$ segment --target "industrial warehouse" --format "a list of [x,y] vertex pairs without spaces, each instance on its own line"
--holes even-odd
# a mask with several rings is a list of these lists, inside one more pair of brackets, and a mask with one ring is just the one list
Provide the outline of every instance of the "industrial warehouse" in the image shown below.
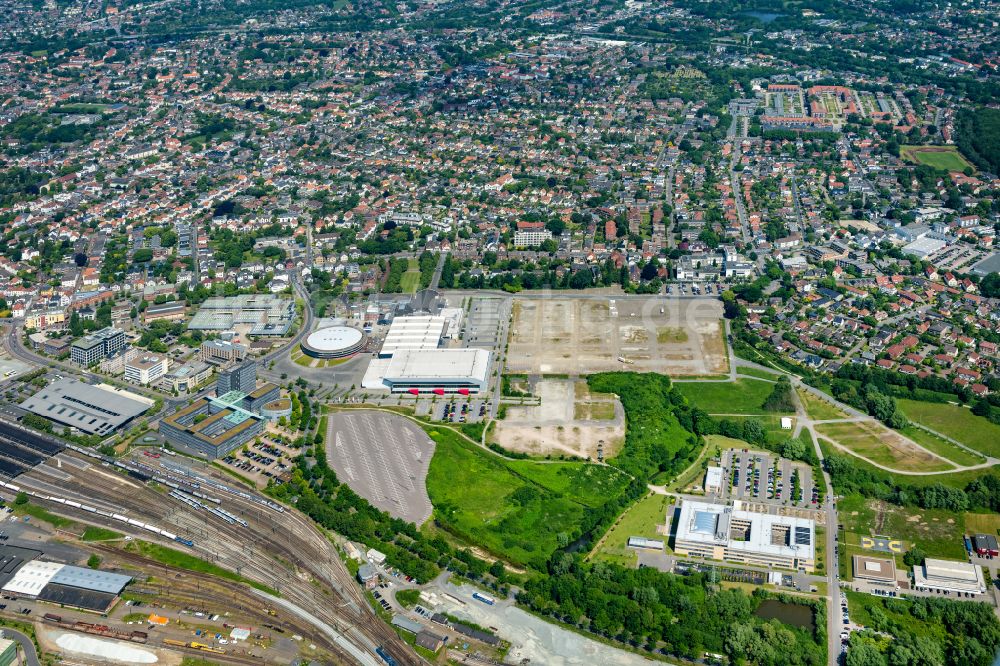
[[968,594],[975,595],[984,594],[987,590],[982,567],[969,563],[929,558],[925,558],[923,565],[913,566],[914,589],[927,592]]
[[691,556],[737,563],[811,572],[815,570],[815,520],[746,511],[739,508],[741,504],[726,505],[684,500],[679,510],[675,550],[678,555]]
[[130,576],[36,559],[40,552],[27,549],[4,546],[0,548],[0,579],[3,593],[10,597],[36,600],[105,614],[116,604],[122,591],[132,580]]
[[475,395],[487,391],[492,352],[476,348],[441,347],[443,340],[457,333],[461,320],[461,309],[445,309],[441,315],[397,316],[392,322],[376,358],[371,361],[362,382],[363,388],[387,390],[393,393],[422,393]]
[[21,408],[56,422],[76,429],[86,434],[109,435],[128,424],[151,407],[153,401],[124,391],[87,384],[73,379],[58,379],[40,390],[21,404]]

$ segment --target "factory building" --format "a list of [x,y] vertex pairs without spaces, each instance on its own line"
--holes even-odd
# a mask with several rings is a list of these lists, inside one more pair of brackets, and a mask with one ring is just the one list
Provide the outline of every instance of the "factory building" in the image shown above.
[[684,500],[679,511],[675,552],[679,555],[746,564],[812,572],[815,568],[815,520],[759,513],[741,510],[738,503],[726,505]]
[[393,393],[479,394],[487,391],[491,353],[485,349],[457,349],[405,350],[395,352],[391,359],[375,359],[369,366],[362,383],[364,388],[389,390]]
[[113,607],[122,591],[133,580],[130,576],[92,569],[39,560],[24,562],[6,581],[2,587],[4,594],[11,597],[44,601],[64,606],[105,613]]

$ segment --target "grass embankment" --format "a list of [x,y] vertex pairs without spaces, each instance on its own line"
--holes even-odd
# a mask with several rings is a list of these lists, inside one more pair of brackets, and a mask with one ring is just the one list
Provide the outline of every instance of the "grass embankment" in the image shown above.
[[72,520],[53,514],[42,507],[29,502],[29,503],[13,506],[14,512],[20,516],[27,516],[47,523],[57,529],[61,529],[69,527],[75,524]]
[[738,366],[737,371],[738,375],[753,377],[766,380],[775,381],[779,376],[776,371],[767,370],[754,367]]
[[756,379],[740,377],[733,382],[681,382],[675,383],[676,388],[694,405],[710,414],[741,414],[752,415],[765,413],[762,405],[774,388],[774,384]]
[[897,405],[909,420],[923,425],[941,434],[952,438],[973,449],[994,457],[1000,457],[1000,426],[991,422],[985,418],[972,414],[971,410],[962,406],[944,403],[925,402],[906,399],[897,399]]
[[95,526],[87,526],[82,535],[80,540],[87,542],[104,541],[120,539],[124,536],[123,534],[109,529]]
[[141,540],[134,540],[127,545],[126,549],[165,565],[197,573],[201,573],[238,583],[244,583],[274,596],[281,596],[277,591],[263,584],[248,579],[236,573],[190,554]]

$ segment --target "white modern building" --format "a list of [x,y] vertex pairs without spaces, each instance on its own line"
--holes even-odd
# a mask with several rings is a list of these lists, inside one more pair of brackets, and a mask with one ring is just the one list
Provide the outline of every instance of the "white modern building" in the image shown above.
[[965,562],[926,558],[923,565],[913,567],[914,587],[917,591],[936,592],[950,592],[978,594],[984,594],[987,590],[982,569],[980,566]]
[[393,356],[397,351],[411,350],[416,351],[437,349],[445,332],[448,320],[445,316],[423,315],[399,316],[394,318],[386,335],[379,353],[380,357],[385,358]]
[[126,362],[124,368],[124,376],[125,380],[135,384],[146,385],[157,381],[167,374],[170,365],[169,358],[165,355],[144,355],[132,359]]
[[394,353],[391,359],[375,359],[369,366],[362,383],[363,388],[388,390],[394,393],[478,394],[487,390],[491,355],[490,351],[479,349],[435,349],[431,350],[401,350]]
[[723,475],[723,471],[721,467],[715,466],[709,466],[706,471],[704,486],[704,491],[707,493],[718,493],[722,491]]
[[675,550],[678,555],[811,572],[815,569],[815,521],[809,519],[752,512],[741,510],[739,502],[729,505],[684,500],[679,511]]

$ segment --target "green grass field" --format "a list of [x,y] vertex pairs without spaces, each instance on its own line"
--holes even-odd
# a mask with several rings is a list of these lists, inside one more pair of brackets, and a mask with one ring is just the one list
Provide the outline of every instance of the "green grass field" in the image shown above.
[[900,155],[904,158],[914,163],[923,164],[935,168],[950,171],[962,171],[970,165],[954,146],[901,146]]
[[847,418],[847,414],[825,401],[804,390],[797,390],[798,396],[808,416],[814,420],[830,420]]
[[753,367],[737,366],[737,374],[740,375],[775,381],[778,377],[778,373]]
[[28,503],[29,504],[17,505],[13,507],[15,514],[25,516],[48,523],[58,529],[68,527],[74,524],[72,520],[53,514],[42,507],[34,504]]
[[1000,457],[1000,426],[991,422],[985,418],[974,415],[970,409],[956,405],[926,402],[903,399],[897,399],[897,405],[910,420],[921,424],[937,432],[950,437],[973,449],[994,457]]
[[547,463],[528,461],[507,461],[466,441],[454,431],[430,428],[427,433],[437,443],[426,481],[429,495],[435,509],[435,519],[451,533],[514,563],[544,569],[548,556],[559,546],[579,536],[579,524],[589,507],[600,505],[606,498],[620,492],[629,479],[619,471],[585,463]]
[[634,568],[637,559],[636,551],[627,547],[628,537],[639,536],[666,541],[666,536],[657,533],[657,527],[665,524],[666,511],[673,500],[668,496],[651,493],[634,504],[620,517],[618,521],[606,534],[600,544],[591,555],[594,560],[611,562]]
[[[965,551],[962,537],[965,530],[965,518],[950,511],[935,509],[923,509],[915,507],[901,507],[876,500],[869,500],[857,495],[849,495],[838,501],[838,517],[847,532],[869,536],[880,535],[903,540],[908,548],[910,544],[916,544],[930,556],[953,559],[964,559]],[[901,558],[897,564],[901,566]]]
[[262,584],[247,579],[234,572],[207,561],[186,553],[145,541],[137,540],[131,542],[126,546],[126,550],[133,550],[143,556],[165,565],[194,572],[207,574],[230,581],[246,583],[256,588],[276,596],[280,596],[278,592]]
[[550,463],[530,460],[505,461],[508,468],[529,480],[553,492],[586,506],[595,507],[603,505],[609,497],[614,497],[623,491],[628,484],[629,478],[625,473],[611,466],[604,466],[583,462]]
[[87,526],[81,538],[85,542],[103,541],[119,539],[123,537],[123,534],[109,529],[93,526]]
[[774,384],[756,379],[740,377],[734,382],[678,382],[673,385],[694,405],[711,414],[763,414],[762,404],[774,388]]
[[[796,419],[792,416],[792,428],[788,430],[782,429],[780,422],[781,417],[776,415],[770,416],[735,416],[719,417],[719,418],[732,421],[741,422],[751,419],[758,421],[764,428],[767,435],[768,443],[772,445],[782,443],[791,438],[793,432],[795,427]],[[740,448],[745,448],[747,443],[744,443]]]
[[852,452],[873,462],[901,471],[945,471],[953,468],[953,465],[922,450],[905,441],[894,432],[879,424],[871,423],[844,422],[823,424],[816,426],[817,433],[841,444]]
[[952,443],[913,425],[899,431],[900,432],[927,449],[959,465],[968,466],[979,464],[985,462],[985,456],[978,455],[961,448]]
[[415,293],[418,289],[420,285],[420,278],[421,276],[418,259],[413,258],[408,259],[408,270],[402,275],[401,282],[401,288],[404,293]]

